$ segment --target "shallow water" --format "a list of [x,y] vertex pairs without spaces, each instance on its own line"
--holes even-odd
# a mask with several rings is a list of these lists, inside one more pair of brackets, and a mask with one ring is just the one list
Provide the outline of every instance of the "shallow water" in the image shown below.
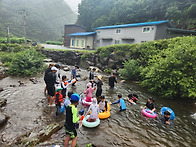
[[[127,110],[123,112],[118,112],[119,108],[118,105],[111,105],[111,114],[110,118],[101,121],[100,125],[96,128],[91,129],[83,127],[82,126],[78,132],[78,138],[77,145],[83,146],[91,142],[93,144],[97,146],[134,146],[138,147],[159,146],[195,146],[196,142],[195,138],[196,134],[196,120],[194,116],[196,112],[196,106],[195,101],[179,101],[159,98],[153,95],[149,94],[135,83],[119,83],[114,90],[109,90],[107,85],[108,77],[109,76],[103,75],[103,95],[105,95],[107,100],[113,102],[117,100],[117,95],[122,93],[124,100],[131,91],[139,95],[139,100],[136,106],[129,105],[126,100]],[[0,94],[0,98],[7,98],[7,104],[3,109],[10,117],[7,124],[0,129],[1,139],[5,141],[1,144],[4,145],[13,141],[18,136],[36,127],[43,126],[55,122],[64,123],[64,115],[59,116],[59,118],[55,118],[55,107],[48,107],[46,98],[43,92],[44,87],[43,76],[37,77],[38,83],[34,84],[28,79],[14,78],[8,77],[0,81],[0,87],[5,88]],[[167,106],[174,110],[176,117],[173,125],[168,126],[166,125],[161,125],[158,120],[144,117],[141,113],[141,106],[145,105],[146,101],[149,96],[152,96],[155,100],[157,112],[159,115],[160,107]],[[87,78],[90,73],[86,70],[83,69],[78,72],[81,76],[75,87],[68,87],[68,91],[71,90],[78,93],[83,92],[88,82]],[[64,129],[62,129],[50,137],[52,138],[43,144],[37,146],[50,146],[57,144],[63,146],[64,138],[65,138]],[[70,78],[70,71],[66,72],[61,70],[61,75],[66,75]],[[20,86],[18,81],[22,81],[25,85]],[[79,111],[84,106],[78,106]],[[16,88],[12,86],[16,84]],[[97,76],[99,73],[95,73]]]

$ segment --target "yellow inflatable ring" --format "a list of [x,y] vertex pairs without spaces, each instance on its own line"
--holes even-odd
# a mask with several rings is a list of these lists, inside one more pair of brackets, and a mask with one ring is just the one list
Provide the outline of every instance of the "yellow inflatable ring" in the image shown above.
[[107,103],[107,111],[105,111],[101,113],[98,114],[100,115],[98,115],[100,119],[105,119],[109,117],[110,117],[110,105],[111,104]]

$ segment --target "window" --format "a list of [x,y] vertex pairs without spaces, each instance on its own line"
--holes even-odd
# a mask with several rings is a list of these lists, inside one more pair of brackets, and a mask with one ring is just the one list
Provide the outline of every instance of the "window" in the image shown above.
[[76,45],[78,48],[79,44],[79,40],[78,39]]
[[147,41],[141,41],[141,43],[145,43]]
[[84,47],[84,40],[82,40],[82,47]]
[[116,33],[121,33],[121,31],[122,30],[118,29],[117,28]]
[[98,34],[100,34],[102,32],[98,30],[97,33]]
[[72,39],[71,44],[71,46],[74,46],[74,39]]
[[115,44],[120,44],[120,40],[115,40]]
[[143,31],[141,32],[145,33],[149,33],[150,31],[150,27],[143,27]]

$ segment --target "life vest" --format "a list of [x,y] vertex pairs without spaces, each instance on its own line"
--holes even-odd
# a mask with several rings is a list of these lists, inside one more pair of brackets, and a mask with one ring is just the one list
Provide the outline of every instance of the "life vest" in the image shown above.
[[57,92],[55,94],[55,104],[60,105],[62,102],[63,104],[63,95],[61,93]]

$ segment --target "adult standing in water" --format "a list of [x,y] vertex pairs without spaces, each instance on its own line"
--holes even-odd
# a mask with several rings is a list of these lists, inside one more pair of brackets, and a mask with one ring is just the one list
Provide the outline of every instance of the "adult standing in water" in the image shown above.
[[113,74],[109,77],[109,87],[110,89],[114,89],[114,85],[115,87],[114,83],[118,83],[117,82],[116,78],[115,73],[111,73]]
[[[76,79],[76,70],[79,69],[79,66],[75,65],[71,72],[71,80]],[[75,82],[71,85],[74,86],[75,86]]]
[[96,70],[96,68],[94,68],[90,71],[89,78],[89,82],[92,83],[92,87],[93,87],[94,81],[94,73]]
[[55,94],[55,87],[56,77],[56,73],[58,69],[56,67],[52,67],[51,70],[52,71],[48,73],[48,80],[47,84],[48,98],[49,105],[52,105],[52,101],[53,103],[51,96],[52,98]]
[[103,86],[102,80],[101,82],[102,76],[100,75],[97,77],[98,81],[96,83],[97,85],[96,98],[99,100],[102,93],[102,84]]
[[52,63],[50,63],[48,68],[45,70],[44,79],[46,85],[44,89],[44,94],[46,94],[46,90],[48,90],[46,88],[48,80],[48,73],[51,72],[51,68],[55,65]]

